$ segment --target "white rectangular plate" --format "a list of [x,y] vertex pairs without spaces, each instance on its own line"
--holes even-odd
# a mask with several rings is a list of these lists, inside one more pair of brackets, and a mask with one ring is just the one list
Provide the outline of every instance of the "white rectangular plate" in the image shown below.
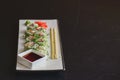
[[[49,29],[52,27],[56,27],[57,31],[56,36],[57,34],[56,38],[57,36],[57,42],[56,40],[57,47],[58,51],[57,49],[58,59],[53,59],[53,60],[50,58],[47,59],[47,62],[45,67],[37,67],[33,69],[30,69],[21,64],[20,65],[17,61],[16,68],[16,70],[23,70],[27,71],[25,70],[30,71],[42,71],[57,70],[65,70],[63,59],[61,47],[60,37],[59,32],[58,22],[57,19],[43,20],[32,20],[34,19],[30,20],[31,22],[38,21],[42,21],[47,23],[48,27],[48,32],[49,34]],[[23,37],[24,33],[25,33],[26,27],[24,24],[26,20],[25,19],[23,20],[19,20],[19,29],[18,44],[18,49],[17,54],[21,53],[22,51],[23,53],[24,47],[24,43],[25,41]],[[51,52],[49,49],[49,54],[51,54]],[[50,39],[49,40],[50,42]]]

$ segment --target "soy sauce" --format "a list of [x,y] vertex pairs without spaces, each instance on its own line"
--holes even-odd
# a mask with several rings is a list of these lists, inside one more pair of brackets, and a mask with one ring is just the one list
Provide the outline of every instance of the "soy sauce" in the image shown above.
[[42,56],[40,56],[32,52],[30,53],[29,53],[23,56],[25,58],[32,62],[38,59],[42,58]]

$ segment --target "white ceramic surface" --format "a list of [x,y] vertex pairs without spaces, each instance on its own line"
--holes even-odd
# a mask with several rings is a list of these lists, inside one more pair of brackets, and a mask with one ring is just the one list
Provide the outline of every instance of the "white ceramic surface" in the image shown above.
[[[46,66],[42,67],[40,66],[36,66],[32,69],[30,69],[27,67],[18,63],[18,60],[17,63],[16,70],[25,70],[32,71],[36,70],[34,71],[39,70],[37,71],[46,70],[64,70],[65,69],[64,66],[61,51],[62,53],[61,49],[61,45],[60,42],[59,33],[58,24],[56,19],[53,19],[49,20],[30,20],[31,22],[38,21],[43,21],[47,23],[48,27],[48,34],[49,32],[50,27],[53,27],[57,29],[57,34],[56,32],[57,37],[56,35],[57,39],[57,42],[56,40],[57,43],[56,42],[57,45],[57,49],[58,59],[54,59],[53,61],[49,56],[48,58],[46,62]],[[24,44],[25,40],[23,38],[24,33],[26,29],[26,26],[24,24],[26,20],[26,19],[22,20],[19,20],[19,31],[18,46],[18,50],[17,54],[21,53],[22,51],[23,53],[24,48]],[[51,52],[49,48],[49,55],[50,57]],[[49,40],[50,42],[50,37]]]

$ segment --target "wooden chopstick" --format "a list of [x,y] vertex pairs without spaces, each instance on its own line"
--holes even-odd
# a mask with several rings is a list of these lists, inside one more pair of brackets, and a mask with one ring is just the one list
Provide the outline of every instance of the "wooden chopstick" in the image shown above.
[[51,42],[50,40],[51,44],[51,59],[57,59],[57,52],[56,39],[56,29],[54,28],[50,28],[50,38]]
[[53,30],[54,29],[50,28],[50,36],[51,48],[51,59],[54,59],[54,48],[53,35]]
[[57,59],[57,51],[55,50],[57,50],[56,46],[57,48],[56,43],[56,30],[57,29],[53,28],[53,35],[54,47],[54,59]]

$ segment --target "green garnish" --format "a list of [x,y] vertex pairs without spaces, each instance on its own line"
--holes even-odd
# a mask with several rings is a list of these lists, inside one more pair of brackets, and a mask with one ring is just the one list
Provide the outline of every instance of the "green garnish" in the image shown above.
[[26,27],[27,26],[32,23],[28,20],[25,22]]

